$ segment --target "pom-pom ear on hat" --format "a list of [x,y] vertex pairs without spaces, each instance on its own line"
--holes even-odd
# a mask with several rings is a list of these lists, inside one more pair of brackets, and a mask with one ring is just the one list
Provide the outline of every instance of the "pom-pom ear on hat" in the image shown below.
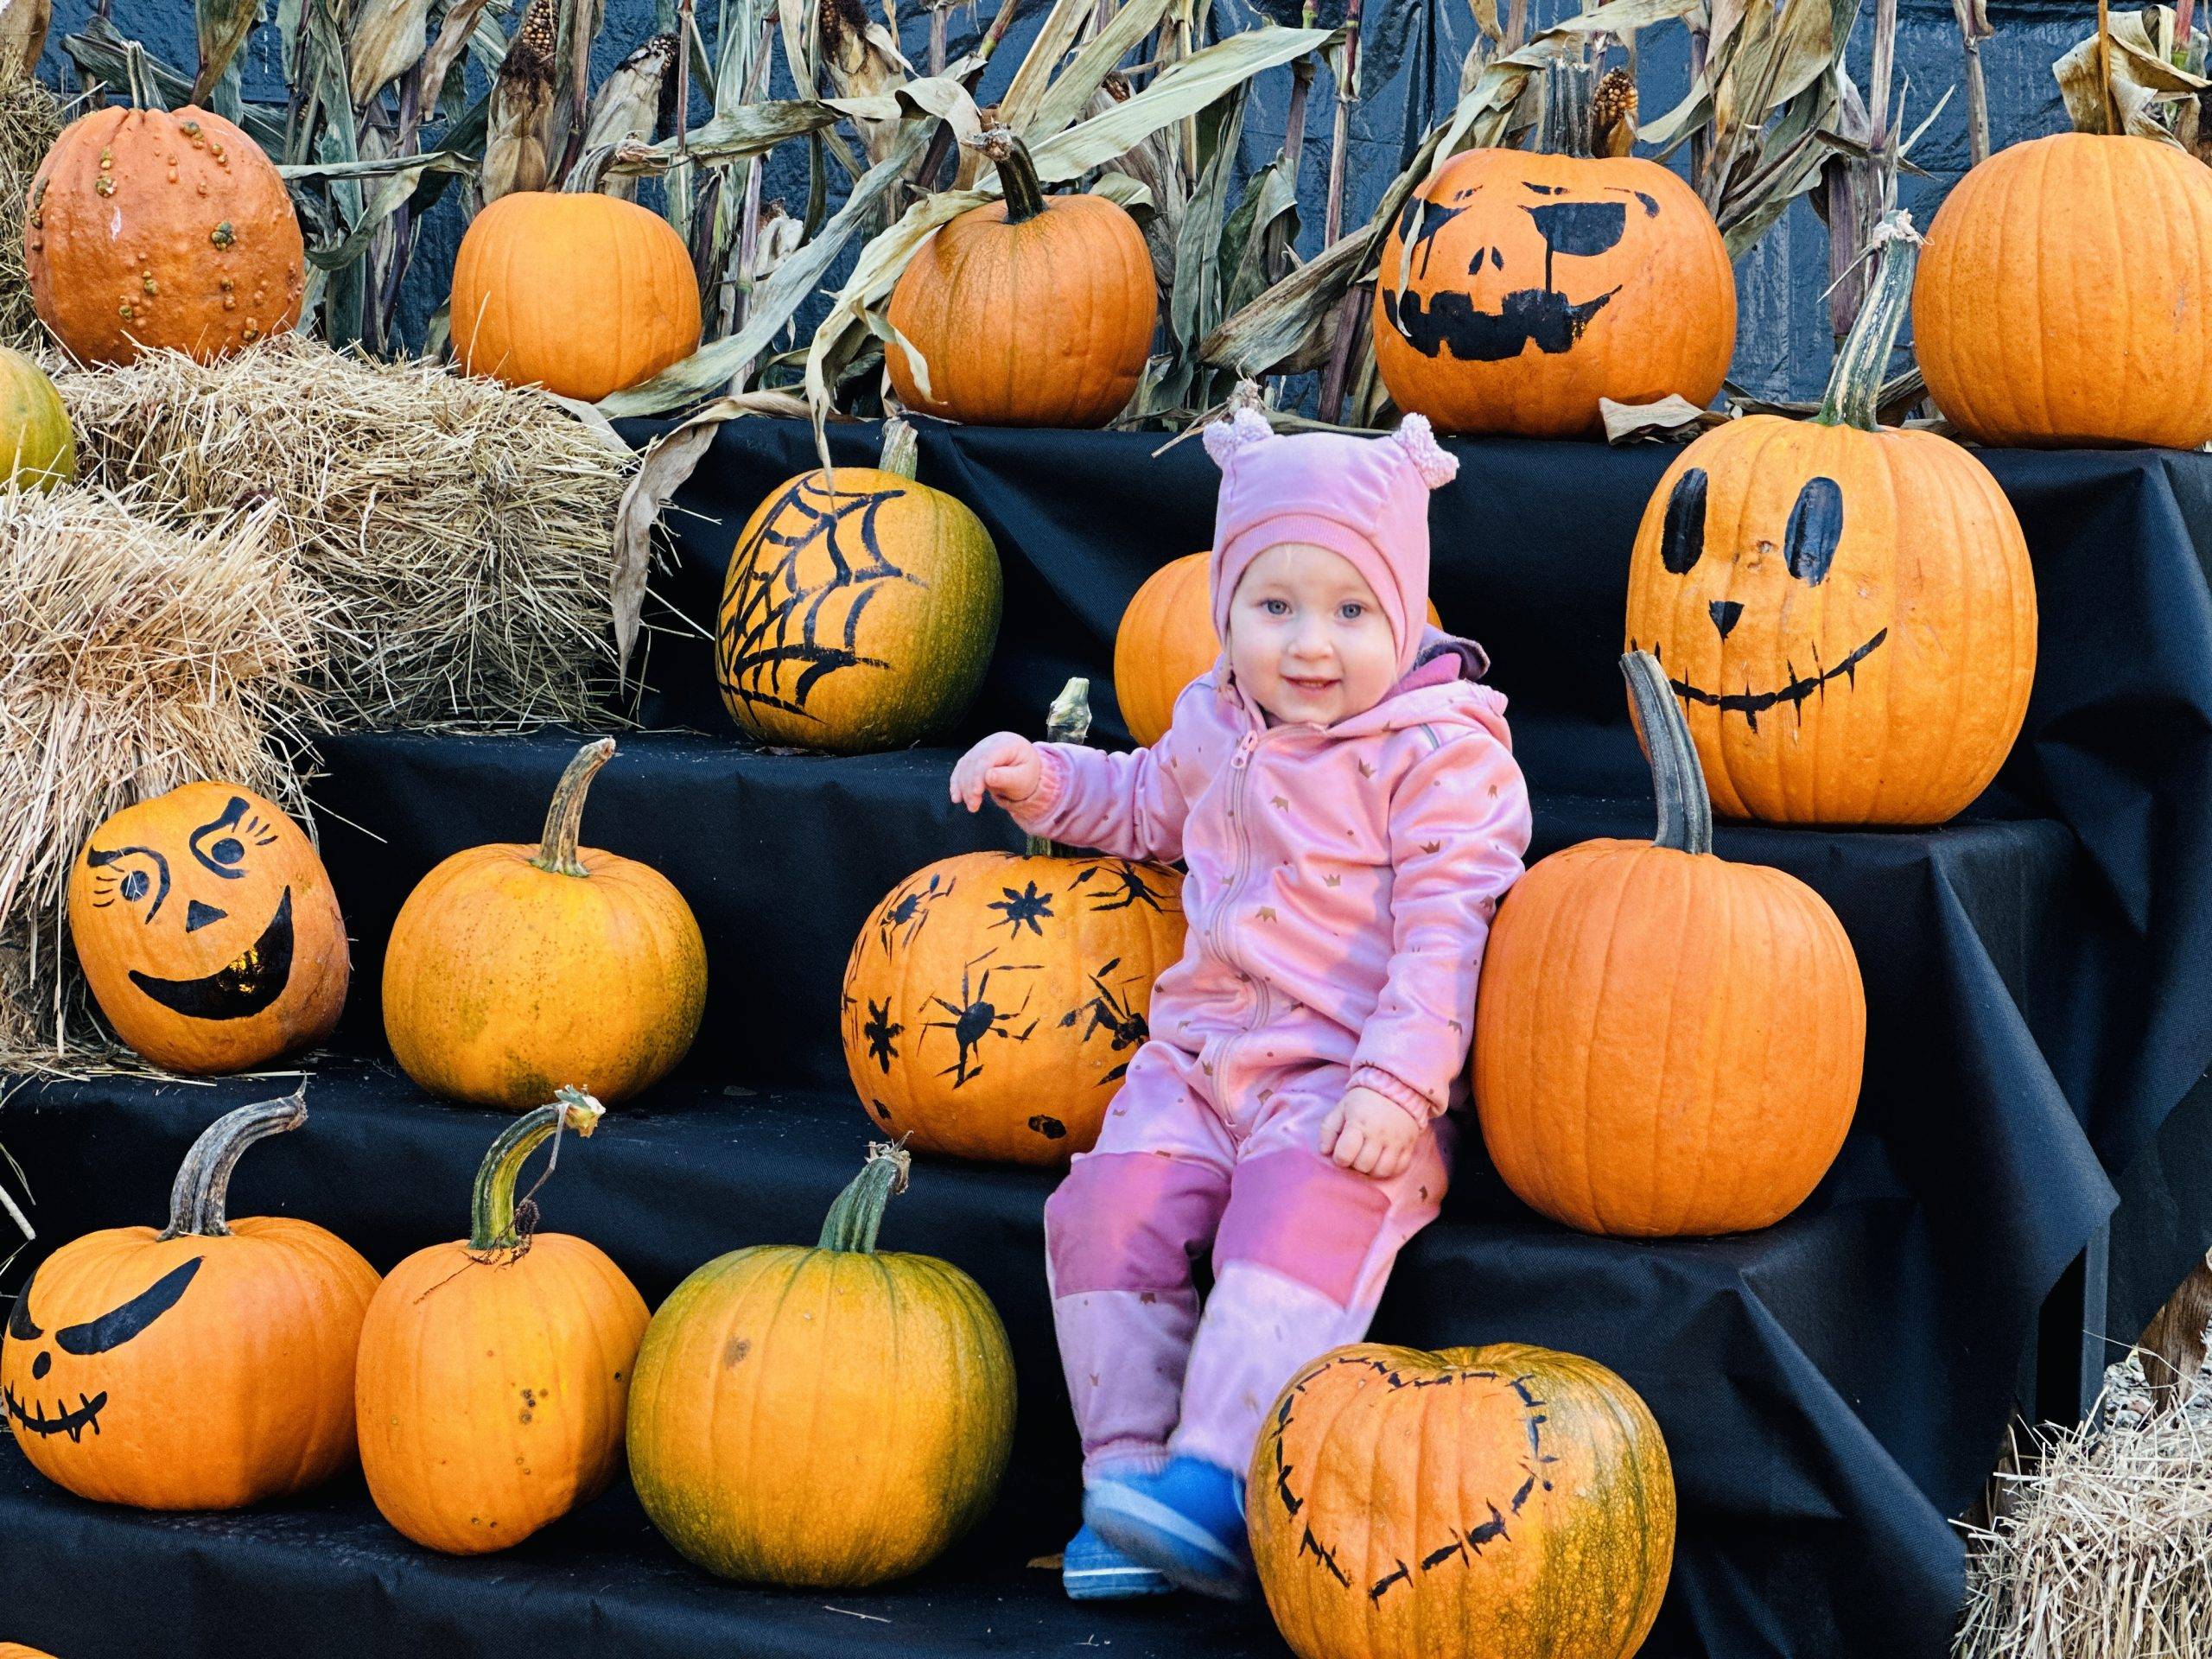
[[1211,423],[1204,429],[1203,439],[1205,448],[1217,465],[1225,468],[1233,456],[1254,445],[1273,440],[1275,435],[1263,416],[1248,406],[1238,408],[1230,420]]
[[1454,480],[1459,469],[1459,461],[1437,443],[1428,418],[1417,413],[1406,414],[1389,438],[1402,448],[1427,486],[1433,491]]

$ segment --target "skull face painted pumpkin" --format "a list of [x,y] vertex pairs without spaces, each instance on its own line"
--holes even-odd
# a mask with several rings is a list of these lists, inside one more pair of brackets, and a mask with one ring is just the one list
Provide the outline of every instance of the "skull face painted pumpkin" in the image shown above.
[[1897,214],[1881,270],[1834,371],[1821,411],[1809,422],[1755,415],[1713,429],[1691,444],[1668,471],[1644,513],[1631,559],[1625,628],[1628,646],[1658,656],[1683,707],[1715,809],[1729,816],[1787,823],[1940,823],[1974,801],[2001,766],[2024,719],[2037,658],[2037,609],[2032,572],[2018,520],[1993,476],[1967,449],[1931,432],[1880,428],[1875,409],[1883,372],[1912,284],[1910,225]]
[[1382,254],[1373,321],[1376,365],[1395,402],[1448,431],[1572,436],[1601,431],[1599,397],[1644,404],[1676,393],[1701,406],[1719,392],[1733,350],[1736,303],[1732,267],[1721,236],[1697,195],[1673,174],[1653,161],[1590,156],[1587,70],[1563,66],[1550,76],[1541,152],[1478,149],[1451,160],[1406,206]]
[[70,876],[68,898],[71,938],[100,1010],[125,1043],[147,1059],[177,1071],[207,1074],[241,1071],[312,1046],[329,1034],[342,1011],[350,967],[344,924],[324,866],[306,836],[280,809],[251,791],[222,782],[197,782],[118,812],[91,836]]

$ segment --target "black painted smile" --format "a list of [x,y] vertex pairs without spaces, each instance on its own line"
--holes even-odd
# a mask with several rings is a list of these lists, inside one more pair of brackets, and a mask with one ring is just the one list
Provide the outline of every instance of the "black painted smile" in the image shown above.
[[105,1390],[89,1397],[80,1394],[80,1404],[77,1408],[60,1409],[49,1417],[42,1407],[29,1411],[10,1389],[0,1389],[0,1407],[4,1407],[4,1414],[27,1431],[42,1437],[67,1433],[73,1443],[79,1441],[86,1428],[99,1435],[98,1417],[110,1399]]
[[273,916],[258,938],[245,952],[211,975],[190,980],[162,979],[132,969],[130,980],[152,1000],[171,1010],[190,1017],[217,1020],[246,1018],[268,1008],[282,995],[289,981],[294,946],[289,889],[288,886]]
[[1755,731],[1758,715],[1784,703],[1798,708],[1837,677],[1848,677],[1855,685],[1855,668],[1886,640],[1887,630],[1884,628],[1837,664],[1793,679],[1777,690],[1763,692],[1718,693],[1700,689],[1682,679],[1669,679],[1674,690],[1687,700],[1718,709],[1720,713],[1742,713]]

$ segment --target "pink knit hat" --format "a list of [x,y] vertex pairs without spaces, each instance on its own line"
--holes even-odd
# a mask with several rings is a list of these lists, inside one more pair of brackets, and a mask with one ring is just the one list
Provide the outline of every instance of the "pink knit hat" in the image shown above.
[[1216,632],[1226,639],[1230,602],[1238,582],[1254,559],[1270,547],[1287,543],[1308,543],[1337,553],[1354,567],[1376,594],[1396,640],[1400,676],[1413,667],[1426,622],[1430,556],[1427,498],[1457,474],[1458,461],[1438,446],[1425,416],[1407,414],[1395,431],[1377,440],[1323,433],[1278,437],[1257,411],[1241,407],[1231,420],[1207,426],[1204,443],[1223,472],[1210,572]]

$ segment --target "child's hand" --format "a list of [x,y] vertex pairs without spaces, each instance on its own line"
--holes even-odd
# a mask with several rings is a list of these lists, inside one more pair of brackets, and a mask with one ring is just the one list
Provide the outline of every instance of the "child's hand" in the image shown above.
[[1020,802],[1036,791],[1041,778],[1041,763],[1036,746],[1019,734],[1002,731],[980,741],[957,762],[950,780],[950,798],[973,812],[979,809],[986,791],[1001,806]]
[[1407,1112],[1382,1094],[1361,1086],[1347,1090],[1338,1107],[1324,1120],[1319,1131],[1318,1151],[1338,1165],[1385,1181],[1403,1173],[1411,1163],[1416,1142],[1425,1128]]

